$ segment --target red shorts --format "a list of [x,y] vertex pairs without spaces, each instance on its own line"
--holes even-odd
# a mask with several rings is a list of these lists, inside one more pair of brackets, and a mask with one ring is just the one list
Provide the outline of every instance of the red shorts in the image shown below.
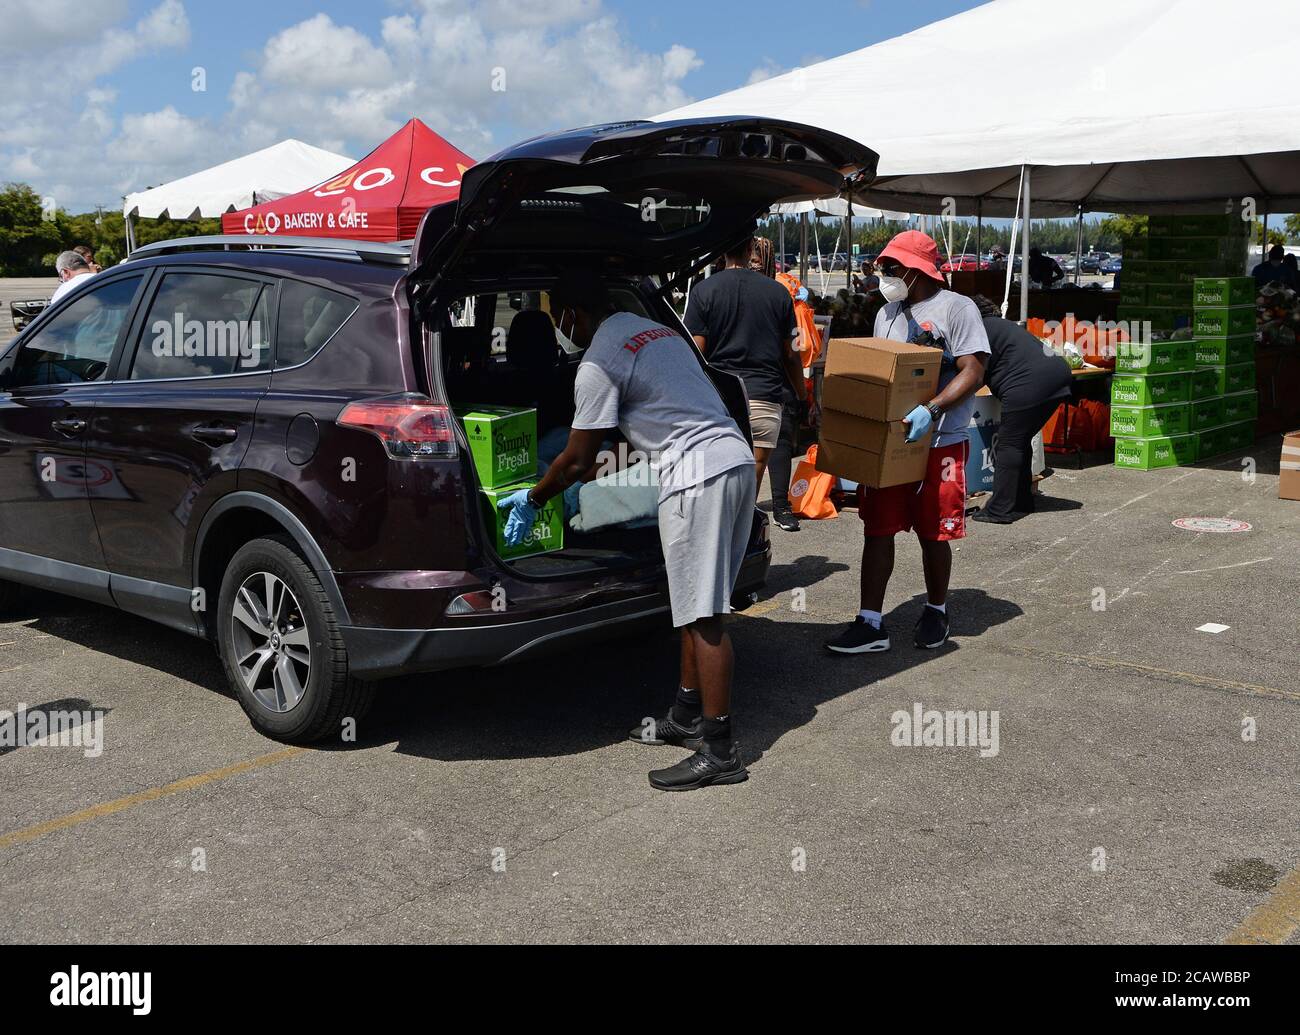
[[965,538],[965,468],[968,452],[968,442],[931,449],[925,482],[875,489],[859,486],[858,505],[866,536],[887,536],[913,530],[921,540],[947,541]]

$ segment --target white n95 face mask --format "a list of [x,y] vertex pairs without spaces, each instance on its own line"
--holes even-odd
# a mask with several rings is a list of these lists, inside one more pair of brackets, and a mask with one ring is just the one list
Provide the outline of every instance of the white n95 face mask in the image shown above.
[[905,280],[900,277],[878,275],[878,289],[887,303],[903,301],[907,296],[909,288]]

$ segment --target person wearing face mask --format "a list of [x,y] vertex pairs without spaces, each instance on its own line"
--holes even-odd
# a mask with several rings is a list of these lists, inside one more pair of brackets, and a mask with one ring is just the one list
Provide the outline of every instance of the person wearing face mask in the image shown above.
[[887,651],[891,645],[882,617],[885,594],[894,565],[894,538],[899,532],[914,531],[921,545],[927,600],[913,634],[917,648],[932,649],[942,646],[950,635],[947,596],[952,564],[951,542],[965,536],[965,469],[974,394],[983,383],[990,347],[984,323],[973,301],[949,290],[938,268],[939,254],[934,240],[919,231],[907,231],[895,236],[877,259],[878,289],[887,303],[876,315],[874,337],[926,345],[944,350],[937,393],[927,404],[915,407],[907,416],[908,441],[930,440],[927,474],[922,482],[877,489],[859,486],[858,506],[864,530],[859,613],[843,632],[824,645],[836,654]]
[[645,745],[685,747],[695,753],[674,765],[648,774],[653,788],[675,792],[744,781],[748,776],[732,741],[730,703],[734,655],[724,620],[751,534],[756,490],[753,452],[691,345],[680,332],[630,312],[615,312],[601,277],[592,270],[570,269],[562,273],[549,294],[559,330],[586,352],[578,369],[574,391],[576,412],[567,444],[536,485],[502,499],[501,509],[509,509],[504,536],[511,545],[523,540],[541,506],[584,477],[596,462],[601,444],[613,428],[620,430],[632,448],[647,455],[659,486],[658,520],[674,627],[681,629],[681,677],[674,704],[665,719],[633,728],[629,738]]

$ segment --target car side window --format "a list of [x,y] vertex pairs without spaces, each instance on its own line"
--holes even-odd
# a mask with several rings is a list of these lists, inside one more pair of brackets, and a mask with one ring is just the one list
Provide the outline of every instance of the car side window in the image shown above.
[[118,279],[90,290],[68,304],[18,349],[8,385],[10,389],[35,386],[95,382],[104,377],[142,276],[132,276]]
[[358,302],[349,296],[312,285],[290,280],[281,281],[278,325],[276,337],[276,368],[282,368],[299,365],[308,361],[335,335],[358,308]]
[[270,340],[270,289],[260,281],[207,273],[170,273],[164,276],[146,316],[129,375],[132,380],[185,379],[220,376],[269,370]]

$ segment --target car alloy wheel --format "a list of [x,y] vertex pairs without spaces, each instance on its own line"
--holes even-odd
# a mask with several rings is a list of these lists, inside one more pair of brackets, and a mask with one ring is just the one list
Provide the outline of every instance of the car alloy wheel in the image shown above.
[[303,697],[311,673],[311,649],[309,631],[299,602],[287,584],[273,573],[263,571],[254,573],[244,580],[234,598],[232,632],[237,671],[248,693],[265,708],[276,713],[290,712]]

